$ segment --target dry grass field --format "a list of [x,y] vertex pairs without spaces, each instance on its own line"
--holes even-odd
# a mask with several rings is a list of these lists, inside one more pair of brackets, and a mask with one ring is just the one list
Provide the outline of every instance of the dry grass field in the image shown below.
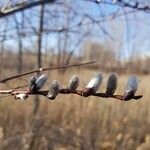
[[[137,101],[134,100],[126,102],[113,99],[107,99],[95,97],[90,97],[86,98],[75,95],[59,95],[54,101],[50,101],[44,97],[40,97],[41,104],[36,121],[36,125],[32,128],[33,123],[32,120],[32,105],[34,96],[30,96],[26,101],[17,101],[12,98],[14,97],[6,97],[0,98],[0,149],[9,150],[26,150],[30,149],[29,144],[33,133],[36,133],[34,148],[31,149],[38,150],[103,150],[146,150],[150,149],[150,91],[149,93],[150,85],[149,86],[150,76],[138,75],[136,76],[141,80],[138,92],[140,94],[144,94],[143,98]],[[56,71],[49,72],[49,80],[45,87],[47,86],[55,79],[59,80],[62,86],[65,87],[70,77],[75,74],[78,74],[80,78],[80,88],[84,88],[86,84],[90,79],[98,70],[77,69],[68,69],[65,74],[61,74]],[[128,75],[118,75],[118,89],[116,93],[123,94]],[[104,74],[104,78],[103,85],[100,89],[101,92],[105,90],[108,74]],[[20,84],[23,82],[14,80],[9,84],[13,87]],[[0,88],[7,88],[3,84]]]

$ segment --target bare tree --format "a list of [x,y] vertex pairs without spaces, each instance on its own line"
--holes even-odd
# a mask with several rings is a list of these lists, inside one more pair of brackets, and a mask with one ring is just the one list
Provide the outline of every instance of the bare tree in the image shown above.
[[24,26],[24,13],[22,10],[21,15],[21,19],[19,20],[21,20],[19,23],[17,16],[14,16],[14,20],[16,25],[16,27],[18,38],[18,68],[17,66],[18,73],[21,73],[22,72],[23,62],[23,38],[24,32],[23,34],[24,30],[23,32]]
[[[31,149],[32,150],[34,146],[36,138],[37,138],[38,134],[37,130],[38,131],[39,130],[37,126],[38,121],[37,119],[38,113],[40,106],[40,101],[38,96],[37,95],[34,99],[33,106],[33,114],[32,118],[33,116],[32,129],[30,130],[33,130],[33,134],[29,145],[29,149]],[[37,44],[38,48],[37,57],[37,62],[38,68],[41,68],[42,66],[42,47],[43,31],[43,27],[44,23],[43,25],[44,17],[44,3],[42,3],[40,13],[39,28],[38,35]]]

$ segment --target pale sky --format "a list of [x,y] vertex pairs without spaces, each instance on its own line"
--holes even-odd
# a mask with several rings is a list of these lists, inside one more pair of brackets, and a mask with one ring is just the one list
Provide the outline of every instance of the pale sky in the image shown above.
[[[87,30],[91,30],[91,36],[88,36],[88,40],[90,38],[97,41],[101,42],[106,41],[110,42],[115,49],[119,49],[121,52],[123,57],[127,57],[132,53],[135,51],[144,56],[145,55],[150,55],[150,20],[150,13],[148,13],[141,11],[136,12],[129,14],[125,17],[126,16],[119,17],[116,19],[111,20],[112,16],[113,18],[112,12],[115,16],[115,12],[118,11],[119,14],[122,14],[131,10],[131,9],[123,9],[117,6],[111,4],[111,5],[106,4],[105,2],[113,2],[110,0],[102,0],[99,4],[88,2],[85,0],[75,0],[77,1],[69,0],[69,6],[71,3],[71,8],[76,9],[80,14],[80,16],[75,18],[70,24],[70,26],[74,26],[82,17],[82,15],[88,15],[98,21],[105,19],[105,21],[100,23],[100,26],[91,24],[93,25],[84,26],[80,29],[82,29],[81,34],[73,35],[72,33],[70,36],[70,40],[69,42],[73,44],[70,48],[75,46],[73,45],[79,41],[82,36],[84,32],[87,32]],[[46,46],[55,48],[57,44],[57,40],[58,36],[55,34],[50,34],[48,38],[48,43],[45,39],[43,42],[43,46],[44,44],[43,50]],[[34,45],[34,42],[36,42],[35,38],[36,37],[32,37],[24,39],[24,45],[33,44],[29,47],[35,48],[36,43]],[[14,24],[11,20],[8,25],[7,24],[9,30],[8,34],[12,35],[11,34],[11,33],[15,34],[14,30],[11,30],[11,27],[15,25]],[[9,41],[7,43],[9,46],[13,45],[15,47],[16,42],[14,42],[13,37],[12,39],[10,35]],[[1,19],[0,22],[0,30],[3,30],[5,28],[5,24],[3,23],[3,19]],[[37,23],[37,19],[31,15],[34,27],[35,26],[36,28]],[[64,22],[60,18],[57,25],[56,23],[57,28],[59,25],[60,27],[64,25]],[[51,6],[47,5],[52,10],[57,7],[52,4]],[[53,18],[52,22],[53,21],[57,23],[57,18]],[[17,16],[19,20],[19,13]],[[79,50],[82,43],[80,43]],[[1,40],[1,35],[0,37],[0,42]],[[25,12],[28,13],[28,11]]]

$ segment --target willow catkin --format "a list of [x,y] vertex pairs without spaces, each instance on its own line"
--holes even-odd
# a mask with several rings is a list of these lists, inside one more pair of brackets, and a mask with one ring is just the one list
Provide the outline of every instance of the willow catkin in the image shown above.
[[125,93],[123,97],[124,100],[128,100],[132,98],[133,98],[133,97],[135,94],[137,90],[138,86],[138,82],[137,78],[133,75],[129,77],[126,85]]
[[43,87],[47,80],[48,79],[47,74],[42,74],[42,75],[38,77],[35,84],[35,88],[37,91],[41,89]]
[[117,81],[118,83],[116,74],[112,73],[109,77],[107,83],[106,94],[111,95],[113,95],[115,92],[117,88]]
[[73,91],[77,89],[79,85],[79,77],[76,75],[72,76],[72,77],[69,82],[67,89]]
[[86,87],[83,91],[83,95],[86,96],[88,96],[92,94],[92,93],[96,93],[102,83],[103,77],[101,73],[100,73],[96,75],[89,81],[89,82]]
[[37,78],[34,76],[32,76],[29,81],[29,91],[33,91],[36,85],[35,86]]
[[59,86],[60,88],[59,83],[57,80],[54,80],[49,88],[48,95],[47,93],[47,98],[52,100],[56,98],[55,97],[59,94]]
[[92,88],[95,93],[99,88],[102,83],[103,78],[102,74],[97,74],[96,76],[92,78],[86,87],[87,88]]

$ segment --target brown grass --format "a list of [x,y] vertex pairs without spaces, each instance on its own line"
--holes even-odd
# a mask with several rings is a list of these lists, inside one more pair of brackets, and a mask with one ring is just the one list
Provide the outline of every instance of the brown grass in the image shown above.
[[[41,105],[37,119],[36,127],[31,132],[32,120],[32,104],[33,96],[29,97],[27,101],[16,101],[11,97],[0,98],[0,149],[11,150],[13,149],[18,150],[22,149],[24,150],[29,149],[29,144],[32,133],[36,132],[38,135],[33,149],[38,150],[57,149],[55,150],[76,149],[90,150],[109,149],[131,149],[144,150],[150,147],[150,99],[150,91],[149,93],[150,86],[149,84],[150,76],[137,76],[141,81],[138,93],[145,95],[140,101],[132,101],[124,102],[112,99],[107,99],[91,97],[86,98],[75,95],[59,95],[55,101],[49,101],[44,97],[40,97],[41,101]],[[62,83],[62,86],[66,86],[69,79],[72,75],[77,74],[80,76],[81,83],[80,88],[83,88],[88,81],[96,71],[77,69],[69,69],[63,76],[55,70],[49,74],[49,81],[47,85],[48,86],[52,80],[57,79]],[[119,80],[117,94],[123,94],[125,84],[127,79],[127,75],[120,75]],[[105,91],[105,88],[108,75],[105,74],[103,86],[99,91]],[[13,81],[10,86],[17,86],[16,83],[20,84],[20,81]],[[4,89],[4,86],[0,87]]]

